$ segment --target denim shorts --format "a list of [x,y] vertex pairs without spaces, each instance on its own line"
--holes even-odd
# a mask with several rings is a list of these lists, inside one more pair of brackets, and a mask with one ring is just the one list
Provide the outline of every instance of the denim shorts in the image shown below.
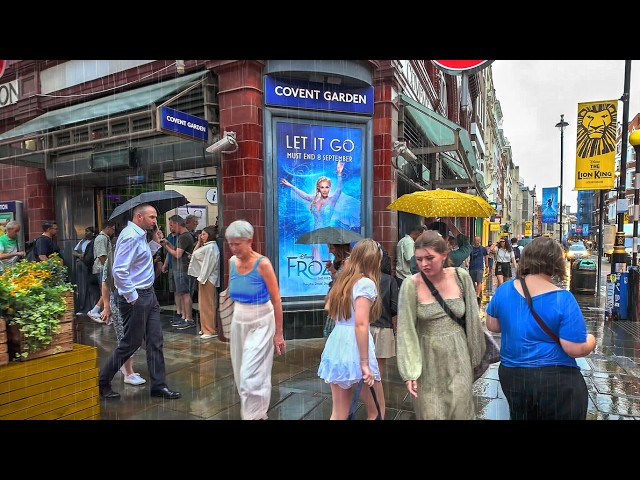
[[179,294],[189,293],[193,293],[193,288],[194,284],[193,282],[195,279],[186,272],[183,272],[174,270],[173,275],[175,286],[175,293],[181,293]]
[[469,273],[474,283],[481,283],[483,279],[484,270],[469,270]]

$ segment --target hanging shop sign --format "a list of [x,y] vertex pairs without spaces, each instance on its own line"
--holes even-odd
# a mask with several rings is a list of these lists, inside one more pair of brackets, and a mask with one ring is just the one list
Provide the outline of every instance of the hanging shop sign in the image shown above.
[[157,109],[157,130],[166,133],[178,136],[191,140],[208,141],[208,124],[206,120],[186,113],[163,106]]

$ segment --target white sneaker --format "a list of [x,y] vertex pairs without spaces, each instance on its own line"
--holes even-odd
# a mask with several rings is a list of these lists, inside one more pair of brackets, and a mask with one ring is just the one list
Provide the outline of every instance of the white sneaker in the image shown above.
[[130,375],[129,375],[124,378],[124,383],[130,384],[133,385],[140,385],[146,383],[146,380],[141,377],[138,373],[134,373]]
[[215,338],[218,336],[215,334],[203,334],[199,336],[201,337],[200,338],[204,340]]
[[101,318],[99,313],[96,313],[92,311],[87,312],[87,316],[93,320],[98,323],[104,323],[104,322]]

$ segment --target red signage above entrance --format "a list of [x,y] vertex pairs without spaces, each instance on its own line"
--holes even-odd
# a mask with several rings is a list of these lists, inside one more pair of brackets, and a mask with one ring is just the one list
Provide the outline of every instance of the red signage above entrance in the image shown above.
[[473,74],[481,70],[494,61],[492,60],[431,60],[435,65],[446,73],[453,75],[457,75],[463,73]]
[[0,60],[0,76],[1,78],[3,74],[6,67],[7,61],[8,60]]

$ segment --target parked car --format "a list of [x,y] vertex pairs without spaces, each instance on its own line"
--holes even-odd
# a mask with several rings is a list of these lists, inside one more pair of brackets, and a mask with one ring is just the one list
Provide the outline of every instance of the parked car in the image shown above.
[[571,244],[568,249],[566,255],[567,260],[571,261],[584,258],[588,258],[590,254],[586,247],[581,243]]

